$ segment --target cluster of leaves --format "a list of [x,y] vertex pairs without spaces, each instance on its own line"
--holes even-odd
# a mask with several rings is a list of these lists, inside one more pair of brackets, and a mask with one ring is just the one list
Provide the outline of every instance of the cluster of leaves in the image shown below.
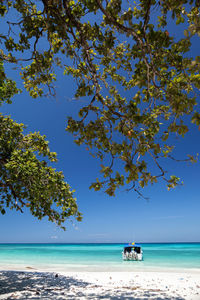
[[19,91],[16,86],[16,83],[10,79],[7,78],[5,73],[4,70],[3,63],[4,62],[0,61],[0,105],[3,103],[12,103],[12,99],[11,101],[12,96],[19,92]]
[[[38,133],[23,134],[24,125],[17,123],[10,118],[0,114],[0,203],[0,213],[5,214],[7,208],[23,212],[23,207],[28,207],[33,215],[40,220],[47,215],[48,219],[64,229],[63,224],[68,217],[73,216],[78,220],[82,220],[77,208],[76,200],[70,187],[64,180],[64,175],[60,172],[55,171],[55,169],[48,165],[48,162],[56,162],[56,153],[50,152],[46,138]],[[0,90],[1,102],[5,101],[11,103],[11,96],[18,91],[14,82],[6,78],[2,62],[0,65]]]
[[[125,184],[131,184],[132,188],[139,192],[138,186],[143,187],[149,183],[155,183],[159,177],[164,179],[167,183],[168,188],[176,186],[179,179],[175,176],[168,177],[161,164],[162,158],[172,158],[173,146],[168,143],[173,134],[184,136],[188,129],[184,116],[190,116],[192,123],[200,124],[199,107],[197,101],[198,92],[200,87],[200,57],[189,57],[192,37],[200,34],[199,1],[173,0],[167,1],[145,0],[135,1],[131,5],[128,1],[116,0],[62,0],[44,0],[33,3],[27,0],[16,0],[11,2],[3,1],[0,10],[4,17],[9,16],[9,11],[16,10],[21,21],[8,22],[9,28],[17,27],[19,34],[18,42],[11,35],[11,30],[0,39],[4,42],[4,49],[0,54],[3,60],[16,61],[21,57],[15,53],[24,51],[32,54],[24,60],[31,62],[22,68],[22,76],[25,85],[31,96],[36,97],[41,95],[44,90],[43,86],[48,86],[51,92],[55,75],[52,69],[54,64],[64,68],[64,74],[68,74],[74,77],[77,83],[76,98],[83,97],[87,103],[79,112],[79,120],[69,117],[66,130],[76,137],[75,141],[78,145],[86,144],[92,155],[98,157],[103,162],[101,171],[103,178],[93,183],[91,187],[98,190],[104,187],[109,195],[114,195],[116,188]],[[172,20],[177,24],[184,23],[185,27],[184,35],[176,40],[169,31],[167,23]],[[45,46],[43,52],[40,46],[40,39]],[[121,163],[125,168],[121,172]],[[193,157],[188,158],[193,161]]]

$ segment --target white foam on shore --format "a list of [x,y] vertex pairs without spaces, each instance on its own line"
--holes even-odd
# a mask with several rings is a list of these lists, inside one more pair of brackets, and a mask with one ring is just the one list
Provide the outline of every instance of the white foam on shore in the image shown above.
[[30,270],[41,272],[62,272],[60,273],[71,272],[81,273],[88,272],[117,272],[121,273],[128,272],[126,273],[137,272],[153,272],[160,273],[158,272],[165,273],[181,273],[200,274],[200,268],[193,268],[161,267],[141,267],[136,264],[139,262],[134,262],[135,264],[123,266],[124,267],[105,265],[89,265],[63,264],[63,266],[54,264],[50,265],[44,264],[45,265],[32,263],[27,265],[23,264],[0,264],[0,270],[21,271],[25,271]]

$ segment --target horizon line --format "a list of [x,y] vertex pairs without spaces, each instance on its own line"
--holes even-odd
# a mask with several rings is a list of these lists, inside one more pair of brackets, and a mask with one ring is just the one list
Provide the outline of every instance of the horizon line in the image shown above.
[[[112,244],[124,244],[131,243],[126,241],[124,242],[0,242],[0,245],[7,244],[78,244]],[[200,241],[196,241],[190,242],[182,241],[180,242],[136,242],[134,243],[147,244],[193,244],[197,243],[196,244],[200,243]]]

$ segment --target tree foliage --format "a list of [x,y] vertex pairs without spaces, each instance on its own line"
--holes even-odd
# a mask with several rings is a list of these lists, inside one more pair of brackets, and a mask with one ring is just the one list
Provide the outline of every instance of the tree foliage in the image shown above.
[[[0,203],[0,213],[5,214],[7,208],[23,212],[23,207],[28,207],[33,215],[39,219],[47,216],[49,220],[55,223],[64,229],[63,224],[65,220],[71,216],[75,216],[80,221],[81,216],[77,209],[77,204],[69,185],[65,182],[62,172],[56,172],[55,169],[48,165],[48,159],[51,163],[56,161],[56,153],[50,152],[46,138],[38,133],[23,134],[24,124],[18,124],[9,117],[4,116],[0,113]],[[1,102],[5,101],[11,103],[11,97],[18,91],[15,82],[6,78],[2,64],[0,64],[0,90]]]
[[[162,178],[166,181],[168,188],[174,187],[180,179],[175,176],[168,176],[162,165],[162,159],[173,159],[173,147],[170,143],[171,137],[175,134],[182,137],[188,132],[188,124],[185,117],[190,118],[193,123],[200,124],[200,118],[198,101],[198,93],[200,86],[200,77],[199,73],[200,57],[192,57],[190,51],[193,39],[200,35],[200,24],[199,11],[200,1],[196,0],[186,1],[138,0],[133,2],[118,0],[44,0],[40,1],[17,0],[13,1],[3,1],[0,10],[2,17],[7,20],[8,31],[1,34],[2,49],[0,53],[1,57],[4,61],[22,64],[21,75],[25,87],[32,97],[42,96],[46,87],[53,93],[53,82],[56,78],[54,66],[62,67],[64,74],[73,76],[77,82],[76,98],[84,97],[86,105],[80,109],[79,116],[76,120],[69,116],[66,130],[75,135],[75,141],[78,145],[86,144],[92,155],[102,160],[101,169],[102,178],[90,185],[96,190],[104,188],[109,195],[114,195],[116,188],[127,183],[140,194],[139,187],[143,187],[150,183],[156,182],[158,178]],[[177,27],[182,23],[179,36],[175,37],[169,26],[170,21]],[[16,19],[11,21],[8,17],[15,11]],[[195,161],[191,155],[188,160]],[[17,38],[12,32],[18,32]]]

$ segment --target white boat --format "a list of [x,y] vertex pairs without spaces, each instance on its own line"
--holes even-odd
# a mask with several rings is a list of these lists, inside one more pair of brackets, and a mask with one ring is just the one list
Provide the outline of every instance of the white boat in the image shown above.
[[128,260],[139,261],[143,260],[143,252],[141,246],[141,245],[133,243],[130,244],[126,245],[125,245],[123,250],[122,252],[122,256],[123,260]]

